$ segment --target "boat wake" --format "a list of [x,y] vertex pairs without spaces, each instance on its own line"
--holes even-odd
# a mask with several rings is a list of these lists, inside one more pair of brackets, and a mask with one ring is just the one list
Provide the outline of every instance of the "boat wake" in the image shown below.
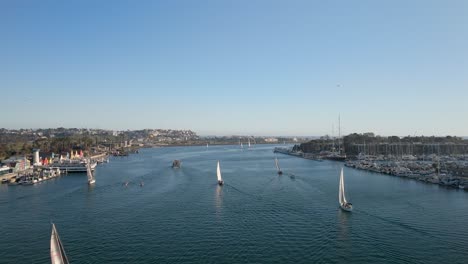
[[437,239],[437,237],[432,234],[431,233],[420,229],[415,227],[408,224],[407,224],[383,217],[369,213],[365,211],[358,209],[356,209],[352,211],[354,211],[360,213],[362,213],[366,215],[380,220],[387,223],[400,227],[405,229],[410,230],[423,235],[429,236],[429,237]]
[[262,198],[261,196],[252,194],[250,193],[245,192],[241,190],[230,184],[225,183],[224,185],[238,192],[247,196],[253,197],[253,198],[261,200]]

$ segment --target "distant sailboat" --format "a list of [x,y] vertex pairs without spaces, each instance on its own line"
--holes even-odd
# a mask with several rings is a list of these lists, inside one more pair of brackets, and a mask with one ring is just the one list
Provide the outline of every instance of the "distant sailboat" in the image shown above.
[[181,166],[181,161],[179,160],[174,160],[172,164],[172,168],[180,168]]
[[250,140],[249,138],[248,140],[248,148],[250,148],[251,147]]
[[275,164],[277,171],[278,174],[281,175],[282,175],[283,172],[282,171],[280,168],[279,163],[277,158],[275,158]]
[[218,183],[219,185],[223,185],[224,183],[224,181],[222,179],[220,167],[220,163],[218,160],[217,165],[217,177]]
[[68,264],[69,262],[64,250],[62,243],[60,239],[57,231],[54,224],[52,222],[52,230],[50,242],[50,249],[51,263],[54,264]]
[[241,149],[243,149],[243,145],[241,141],[240,144]]
[[206,148],[210,147],[209,146],[208,142],[206,145]]
[[341,208],[345,211],[351,212],[353,208],[352,204],[348,202],[347,201],[345,197],[344,180],[343,169],[342,167],[340,175],[339,190],[339,203]]
[[92,171],[91,166],[91,162],[88,158],[87,163],[87,170],[88,184],[90,185],[95,183],[95,178]]

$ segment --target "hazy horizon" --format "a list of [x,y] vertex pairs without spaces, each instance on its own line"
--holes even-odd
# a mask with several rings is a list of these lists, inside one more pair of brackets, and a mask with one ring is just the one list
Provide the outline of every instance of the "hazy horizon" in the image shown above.
[[[148,130],[155,130],[159,129],[168,130],[190,130],[194,132],[199,136],[204,137],[210,137],[215,136],[219,137],[230,136],[238,136],[245,137],[249,136],[264,137],[286,137],[290,138],[294,137],[307,138],[319,138],[325,136],[338,137],[337,131],[335,131],[335,134],[330,133],[321,135],[313,135],[299,134],[295,135],[291,134],[290,135],[284,134],[272,134],[267,132],[264,134],[246,133],[248,132],[236,133],[225,133],[227,134],[219,133],[218,134],[212,133],[207,133],[196,131],[192,129],[186,128],[181,129],[167,128],[149,128],[123,129],[96,128],[94,127],[45,127],[35,128],[31,127],[13,128],[0,127],[0,129],[7,129],[11,130],[28,129],[36,130],[45,129],[55,129],[59,128],[72,129],[99,129],[113,131],[125,131]],[[401,137],[412,136],[421,136],[430,137],[434,136],[436,137],[455,136],[463,138],[468,138],[468,136],[451,134],[441,135],[430,134],[425,135],[421,134],[416,134],[396,135],[398,134],[386,135],[378,134],[372,131],[367,131],[359,132],[353,131],[355,132],[343,133],[340,136],[344,136],[355,133],[359,134],[370,133],[374,133],[375,136],[380,136],[384,137],[395,136]]]
[[141,1],[134,3],[123,1],[80,1],[0,2],[0,28],[4,41],[0,50],[0,84],[4,100],[4,114],[0,125],[8,128],[41,127],[88,127],[119,130],[152,127],[167,129],[189,129],[201,134],[230,135],[234,134],[271,135],[325,135],[338,134],[338,115],[341,115],[341,134],[373,132],[377,135],[468,135],[466,100],[468,96],[468,34],[467,1],[352,1],[348,2],[280,1],[227,2],[221,1]]

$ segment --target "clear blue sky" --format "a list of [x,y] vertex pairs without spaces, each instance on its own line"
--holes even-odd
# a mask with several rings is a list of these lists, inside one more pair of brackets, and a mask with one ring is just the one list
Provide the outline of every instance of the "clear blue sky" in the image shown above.
[[258,1],[254,0],[224,1],[14,1],[0,1],[0,88],[3,108],[0,127],[13,128],[76,127],[118,129],[162,128],[191,129],[200,134],[313,135],[330,134],[333,122],[337,128],[337,118],[340,113],[343,133],[372,131],[382,135],[468,135],[468,1],[373,1]]

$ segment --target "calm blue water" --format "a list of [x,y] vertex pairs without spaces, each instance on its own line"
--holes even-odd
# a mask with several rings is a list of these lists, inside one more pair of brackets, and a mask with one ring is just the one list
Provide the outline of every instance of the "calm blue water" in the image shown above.
[[[329,161],[319,162],[278,154],[280,164],[286,174],[279,176],[275,173],[273,146],[257,146],[253,149],[242,151],[236,146],[184,147],[144,149],[137,154],[126,157],[111,158],[111,163],[99,165],[96,171],[96,184],[94,188],[88,188],[85,174],[72,174],[32,186],[0,186],[0,246],[2,253],[0,263],[49,263],[50,220],[55,223],[71,263],[467,263],[466,252],[468,245],[468,192],[459,191],[399,178],[345,168],[345,176],[348,198],[354,205],[353,213],[342,212],[337,205],[340,163]],[[216,162],[219,158],[226,186],[220,187],[216,184]],[[173,159],[182,159],[182,168],[174,170],[170,166]],[[131,181],[128,187],[123,186],[124,181]],[[142,180],[145,186],[138,186]],[[289,174],[297,176],[293,180]]]

